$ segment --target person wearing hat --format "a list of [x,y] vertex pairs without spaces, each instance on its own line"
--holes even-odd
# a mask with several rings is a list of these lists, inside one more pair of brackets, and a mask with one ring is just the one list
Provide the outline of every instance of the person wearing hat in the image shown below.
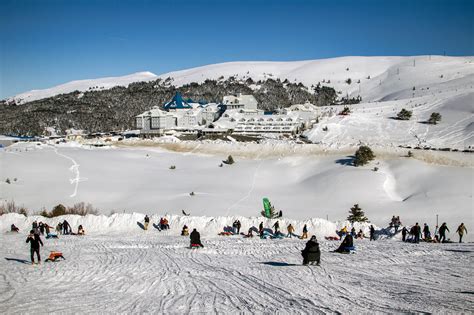
[[303,265],[306,265],[310,262],[316,262],[317,265],[321,264],[320,263],[320,251],[319,244],[317,240],[316,236],[313,235],[309,241],[307,242],[305,247],[302,251],[303,261]]

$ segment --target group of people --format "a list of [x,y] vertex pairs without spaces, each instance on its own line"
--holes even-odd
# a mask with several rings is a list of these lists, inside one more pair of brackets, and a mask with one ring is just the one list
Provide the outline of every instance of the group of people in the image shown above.
[[395,216],[393,215],[390,224],[389,222],[389,227],[391,228],[395,228],[395,233],[397,233],[399,228],[401,225],[400,217],[399,216]]
[[[159,222],[158,229],[159,230],[165,230],[170,228],[169,223],[167,219],[163,217],[161,217]],[[144,220],[144,224],[143,226],[144,230],[148,230],[149,222],[150,224],[150,219],[148,215],[145,215]]]
[[[336,233],[341,239],[345,237],[346,235],[350,234],[353,238],[357,239],[361,239],[365,238],[365,235],[361,228],[357,233],[356,230],[353,226],[351,229],[350,233],[348,231],[347,227],[345,226],[340,230],[336,231]],[[371,224],[370,231],[370,238],[371,240],[375,240],[375,230],[373,226]]]
[[[429,226],[425,222],[422,229],[418,222],[409,229],[408,231],[407,227],[403,227],[402,232],[402,242],[408,242],[419,243],[421,239],[426,242],[430,242],[441,243],[450,242],[450,240],[446,238],[446,233],[450,231],[445,221],[438,229],[438,226],[435,227],[434,235],[432,236]],[[463,222],[458,227],[456,231],[459,237],[459,243],[461,243],[463,238],[464,234],[467,234],[467,230]]]

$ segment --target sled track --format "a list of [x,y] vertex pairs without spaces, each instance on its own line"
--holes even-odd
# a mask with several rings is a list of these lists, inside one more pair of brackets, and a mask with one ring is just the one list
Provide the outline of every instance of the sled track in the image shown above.
[[[296,239],[271,240],[247,239],[236,237],[219,237],[203,240],[206,247],[202,249],[189,249],[189,238],[165,235],[151,230],[127,235],[63,236],[57,240],[46,240],[42,255],[43,261],[50,250],[61,249],[67,260],[35,266],[4,259],[0,261],[0,267],[3,273],[0,277],[0,313],[63,312],[69,313],[101,310],[107,313],[169,312],[174,313],[295,313],[299,314],[381,312],[468,312],[474,308],[474,295],[461,293],[471,291],[474,274],[472,267],[474,244],[405,244],[395,241],[356,241],[357,253],[348,255],[332,253],[339,242],[321,241],[322,259],[321,266],[302,266],[300,252],[306,242]],[[24,235],[0,235],[2,256],[28,260],[29,252],[27,245],[17,246],[24,242]],[[430,292],[430,298],[426,299],[426,292]]]

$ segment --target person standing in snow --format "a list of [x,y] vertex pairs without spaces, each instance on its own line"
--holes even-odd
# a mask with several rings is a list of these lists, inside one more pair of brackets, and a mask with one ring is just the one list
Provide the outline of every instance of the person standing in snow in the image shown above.
[[276,221],[274,225],[271,227],[274,227],[274,233],[275,235],[279,233],[279,221]]
[[191,247],[198,245],[198,246],[203,247],[204,247],[201,242],[200,237],[200,233],[194,228],[190,235],[190,241]]
[[460,223],[462,224],[458,227],[456,232],[458,233],[459,237],[459,243],[462,243],[462,238],[465,232],[467,235],[467,230],[465,226],[464,227],[464,223]]
[[237,234],[237,220],[235,220],[232,225],[232,230],[233,234]]
[[38,264],[42,263],[41,262],[40,251],[40,245],[44,246],[42,241],[39,235],[34,233],[34,230],[31,230],[29,235],[26,240],[26,243],[30,243],[30,249],[31,261],[33,265],[34,263],[34,256],[35,252],[37,256]]
[[144,230],[147,230],[148,228],[148,227],[150,220],[148,216],[149,215],[145,215],[144,222]]
[[38,234],[38,236],[40,232],[39,231],[38,224],[36,220],[32,223],[32,229],[34,232],[34,234]]
[[354,237],[356,237],[356,231],[354,227],[352,227],[351,231],[351,235]]
[[237,234],[240,234],[241,223],[240,220],[237,220],[236,222]]
[[308,237],[308,231],[306,223],[303,228],[301,239],[307,239]]
[[294,228],[291,223],[287,226],[287,230],[288,232],[287,237],[291,238],[294,234],[293,235],[294,231]]
[[373,241],[371,240],[375,241],[375,229],[372,224],[370,227],[370,241]]
[[71,227],[67,221],[65,220],[64,220],[62,225],[63,227],[63,234],[66,235],[70,234],[72,231]]
[[402,230],[402,241],[405,242],[406,242],[406,238],[408,231],[408,229],[404,226]]
[[446,231],[450,232],[450,231],[445,222],[444,222],[439,229],[439,233],[440,237],[439,242],[441,243],[446,241]]
[[415,243],[419,243],[420,239],[421,232],[421,228],[418,223],[418,221],[413,228],[414,240]]
[[425,241],[426,240],[430,240],[431,238],[431,234],[429,229],[429,225],[428,227],[427,223],[424,223],[423,233]]
[[263,223],[262,221],[259,225],[259,231],[260,237],[263,237],[264,228],[263,227]]

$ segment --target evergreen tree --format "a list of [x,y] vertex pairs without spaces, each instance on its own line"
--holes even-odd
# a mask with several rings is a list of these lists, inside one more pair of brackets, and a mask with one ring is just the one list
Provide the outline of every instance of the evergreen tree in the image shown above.
[[441,119],[442,117],[440,113],[434,112],[433,112],[430,117],[428,121],[428,123],[437,125],[437,122],[441,121]]
[[367,163],[375,158],[375,156],[372,150],[367,146],[360,146],[358,150],[357,150],[355,154],[354,165],[357,166],[361,166],[367,164]]
[[397,118],[401,120],[408,120],[410,119],[412,115],[412,111],[407,110],[403,108],[397,115]]
[[351,207],[349,212],[350,214],[347,219],[349,221],[353,224],[355,222],[367,222],[368,220],[361,208],[360,208],[358,204],[356,204],[352,207]]

